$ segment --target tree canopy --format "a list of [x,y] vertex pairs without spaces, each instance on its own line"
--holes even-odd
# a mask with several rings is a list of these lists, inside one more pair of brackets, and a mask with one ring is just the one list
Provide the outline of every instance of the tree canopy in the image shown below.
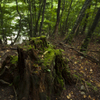
[[[15,37],[19,37],[21,35],[27,35],[28,37],[32,37],[42,35],[47,35],[49,34],[51,36],[55,35],[55,31],[57,34],[60,34],[68,37],[68,34],[72,33],[73,34],[77,34],[78,28],[80,33],[81,32],[85,24],[85,21],[87,21],[87,25],[86,26],[84,31],[87,32],[89,29],[93,21],[100,6],[100,1],[98,0],[62,0],[64,1],[58,0],[15,0],[17,1],[12,0],[8,1],[9,0],[1,0],[0,7],[0,21],[1,25],[0,26],[0,37],[5,43],[7,40],[7,37],[10,37],[9,39],[11,40],[11,36],[16,34],[17,36]],[[99,35],[99,24],[98,27],[96,27],[95,33]],[[85,16],[87,16],[88,13],[88,18]],[[81,13],[81,18],[80,16]],[[81,20],[78,20],[79,19]],[[86,19],[87,18],[87,20]]]

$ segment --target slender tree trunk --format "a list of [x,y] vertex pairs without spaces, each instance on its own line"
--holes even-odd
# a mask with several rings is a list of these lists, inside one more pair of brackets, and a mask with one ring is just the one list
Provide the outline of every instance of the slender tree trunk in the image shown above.
[[86,51],[87,48],[92,35],[96,27],[96,26],[98,23],[100,16],[100,7],[96,15],[92,25],[88,32],[88,33],[85,39],[83,44],[82,44],[80,52],[81,51]]
[[74,35],[74,34],[77,30],[84,16],[84,14],[87,8],[90,4],[90,2],[93,0],[86,0],[82,8],[76,21],[70,34],[68,34],[70,35],[65,38],[65,43],[69,43],[68,42],[70,43]]
[[34,1],[34,10],[35,14],[34,15],[34,22],[36,22],[36,11],[35,0]]
[[29,33],[30,37],[33,37],[33,22],[32,9],[32,2],[29,0],[29,6],[30,18],[29,24],[30,30],[30,35]]
[[[89,13],[87,13],[86,16],[84,23],[84,24],[81,34],[84,34],[88,21]],[[90,5],[89,8],[90,10]]]
[[18,9],[18,1],[16,0],[16,7],[17,13],[18,13],[20,18],[19,23],[19,28],[17,36],[14,40],[15,41],[10,44],[13,45],[16,41],[18,37],[20,34],[22,28],[21,19],[21,15]]
[[[62,18],[65,7],[65,0],[63,0],[62,7],[61,11],[62,9],[61,13],[60,18],[61,20]],[[62,27],[61,29],[62,23],[60,19],[60,31],[61,33],[62,31]]]
[[51,10],[53,7],[53,0],[51,0]]
[[2,40],[0,38],[0,46],[2,44]]
[[68,10],[68,14],[66,20],[64,25],[63,23],[64,27],[63,25],[64,28],[62,33],[64,33],[69,29],[67,27],[69,15],[71,10],[71,5],[72,7],[73,0],[71,0],[70,6]]
[[5,36],[3,27],[5,26],[3,26],[4,22],[3,18],[4,14],[2,10],[1,4],[0,3],[0,7],[1,17],[1,26],[2,30],[1,34],[3,39],[3,43],[6,44],[4,43],[5,41]]
[[39,36],[41,34],[42,24],[43,26],[44,16],[45,10],[46,0],[44,0],[43,5],[44,3],[42,15],[42,19],[40,25]]
[[38,15],[38,18],[35,25],[34,32],[34,36],[36,36],[36,34],[38,31],[38,24],[40,17],[43,5],[44,4],[41,5],[41,1],[42,0],[40,0],[40,4],[41,6],[40,7]]
[[65,7],[65,0],[63,0],[62,7],[62,12],[61,13],[60,18],[61,20]]
[[60,12],[61,0],[58,0],[58,4],[57,15],[57,19],[54,31],[53,30],[53,35],[55,35],[55,38],[57,36],[59,23],[60,19],[59,16],[60,18]]

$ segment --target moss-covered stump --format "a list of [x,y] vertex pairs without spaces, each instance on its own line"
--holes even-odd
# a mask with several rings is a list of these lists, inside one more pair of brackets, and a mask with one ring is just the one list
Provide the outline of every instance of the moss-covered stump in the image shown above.
[[[54,49],[54,47],[50,44],[47,43],[46,38],[45,36],[40,36],[42,37],[32,38],[28,44],[22,47],[18,47],[17,49],[18,53],[18,57],[10,57],[6,58],[10,60],[5,60],[0,71],[0,73],[3,71],[6,66],[9,66],[10,74],[12,77],[10,81],[12,83],[16,90],[17,94],[17,99],[20,100],[52,100],[52,97],[55,95],[60,95],[63,89],[65,89],[65,85],[70,84],[74,81],[71,80],[73,80],[71,76],[69,71],[66,68],[67,64],[66,66],[65,61],[62,56],[62,50],[60,49]],[[5,72],[1,74],[4,75],[5,73]]]

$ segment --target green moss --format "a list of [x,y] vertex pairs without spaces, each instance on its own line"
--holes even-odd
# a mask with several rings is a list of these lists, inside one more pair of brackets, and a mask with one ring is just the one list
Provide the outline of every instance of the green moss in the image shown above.
[[44,55],[43,66],[47,67],[45,66],[50,66],[52,61],[54,60],[55,56],[55,54],[54,49],[48,48],[45,52],[47,51],[48,52]]
[[18,61],[18,56],[11,56],[11,62],[12,64],[16,64]]
[[[57,55],[61,55],[62,54],[62,50],[60,49],[56,49],[56,50],[52,48],[48,47],[50,48],[45,49],[44,56],[43,62],[43,66],[50,66],[51,65],[51,61],[55,66],[55,58]],[[45,54],[46,51],[48,53]]]
[[59,76],[57,76],[57,80],[58,84],[60,84],[63,89],[64,85],[64,81],[61,75]]

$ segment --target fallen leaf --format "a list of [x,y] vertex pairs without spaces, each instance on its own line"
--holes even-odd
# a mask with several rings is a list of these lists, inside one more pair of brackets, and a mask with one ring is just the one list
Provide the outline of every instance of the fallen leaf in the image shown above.
[[71,97],[71,95],[70,92],[68,96],[67,94],[67,99],[70,99]]
[[91,99],[91,96],[89,94],[88,98]]
[[81,68],[82,69],[83,69],[82,65]]
[[7,50],[8,53],[10,50]]
[[90,69],[90,73],[91,72],[94,70]]
[[46,51],[43,53],[44,55],[48,53],[48,51]]
[[97,86],[100,87],[100,83],[96,83]]
[[85,73],[81,70],[80,72],[84,74]]
[[71,94],[73,94],[73,91],[71,91]]
[[74,64],[77,64],[77,62],[74,62]]
[[93,80],[89,80],[92,82],[93,82]]
[[1,90],[4,91],[4,89]]
[[87,70],[87,68],[84,69]]
[[67,99],[71,99],[70,98],[67,94]]
[[84,95],[82,96],[85,98],[88,96]]

